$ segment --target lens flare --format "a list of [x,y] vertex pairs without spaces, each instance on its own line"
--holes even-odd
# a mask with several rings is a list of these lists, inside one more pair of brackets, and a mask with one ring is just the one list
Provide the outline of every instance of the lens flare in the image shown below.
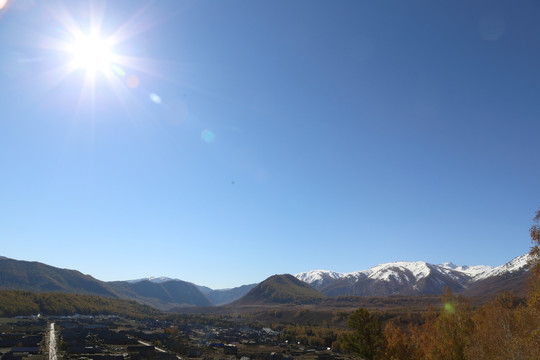
[[444,310],[449,313],[455,313],[455,308],[452,303],[451,305],[451,303],[448,303],[450,302],[444,304]]
[[122,68],[115,64],[114,63],[111,67],[114,72],[118,75],[123,77],[127,75],[126,74],[124,70]]
[[138,87],[139,83],[140,82],[138,77],[134,75],[130,75],[126,78],[126,82],[127,86],[134,89],[134,88]]
[[152,101],[157,104],[161,104],[162,100],[160,96],[154,93],[150,94],[150,97],[151,101]]
[[214,142],[216,137],[214,133],[211,131],[207,129],[205,129],[201,134],[201,139],[207,143],[211,143]]

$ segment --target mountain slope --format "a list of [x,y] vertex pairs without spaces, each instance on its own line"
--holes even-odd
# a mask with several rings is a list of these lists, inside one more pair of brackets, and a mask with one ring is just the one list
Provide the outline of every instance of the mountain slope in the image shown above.
[[276,275],[270,277],[256,286],[240,299],[230,305],[251,305],[274,304],[284,304],[288,303],[297,304],[306,304],[319,302],[326,297],[306,283],[297,279],[293,276],[288,274]]
[[23,290],[41,292],[57,292],[77,294],[95,295],[133,300],[164,310],[177,306],[191,305],[196,306],[211,306],[212,304],[199,290],[195,285],[179,280],[174,280],[163,282],[141,281],[134,283],[124,281],[112,282],[104,282],[74,270],[62,269],[37,262],[22,261],[0,257],[0,289],[13,290]]
[[476,276],[475,276],[474,280],[477,281],[489,278],[490,277],[494,277],[503,275],[511,273],[526,271],[528,263],[530,259],[530,255],[528,254],[521,255],[502,265],[491,269]]
[[136,300],[142,303],[157,307],[158,309],[165,310],[177,306],[211,306],[212,304],[205,295],[203,295],[197,287],[191,283],[178,280],[174,280],[158,283],[147,280],[134,283],[124,282],[111,282],[110,284],[122,298],[127,298]]
[[0,257],[0,288],[5,289],[24,290],[42,292],[57,292],[98,295],[102,296],[117,297],[116,291],[105,282],[100,281],[89,275],[84,275],[78,271],[58,268],[47,265],[37,262],[22,261]]
[[[193,284],[213,305],[223,305],[228,304],[240,298],[246,294],[258,284],[243,285],[238,287],[226,289],[217,289],[215,290],[205,286]],[[151,277],[133,280],[129,280],[126,282],[133,284],[145,281],[149,281],[153,283],[164,284],[173,281],[180,281],[182,280],[169,278],[167,277],[161,276],[159,277]],[[201,299],[201,301],[197,301],[197,303],[203,306],[210,306],[206,304],[202,305],[206,300]]]
[[151,316],[153,317],[163,315],[159,311],[146,305],[142,305],[134,301],[89,295],[85,295],[61,293],[42,293],[18,290],[0,290],[0,317],[26,316],[39,314],[50,315],[119,315],[134,318],[143,318]]
[[509,291],[519,295],[524,295],[530,274],[528,270],[528,262],[530,258],[529,254],[524,254],[513,259],[509,262],[498,267],[493,268],[486,272],[478,275],[473,280],[463,292],[464,296],[476,296],[489,295],[504,291]]

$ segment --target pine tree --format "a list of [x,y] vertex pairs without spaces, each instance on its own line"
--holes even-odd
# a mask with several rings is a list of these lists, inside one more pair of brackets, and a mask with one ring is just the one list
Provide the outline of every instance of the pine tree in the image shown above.
[[340,339],[342,349],[363,357],[367,360],[373,360],[381,358],[383,356],[384,346],[384,335],[383,335],[381,322],[379,318],[364,308],[359,308],[350,315],[348,325],[353,331],[342,335]]

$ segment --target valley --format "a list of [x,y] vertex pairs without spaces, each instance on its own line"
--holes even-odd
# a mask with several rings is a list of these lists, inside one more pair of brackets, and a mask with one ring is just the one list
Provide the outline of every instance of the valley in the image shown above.
[[[259,283],[231,289],[214,290],[177,279],[152,278],[129,281],[104,282],[74,270],[61,269],[39,263],[0,258],[0,305],[2,360],[23,359],[46,360],[71,359],[113,360],[142,359],[171,360],[189,358],[197,359],[290,360],[294,358],[325,360],[356,358],[348,340],[353,335],[351,317],[363,310],[379,330],[377,337],[386,341],[396,341],[392,334],[401,334],[401,341],[420,342],[420,338],[406,338],[421,333],[443,318],[448,305],[454,311],[462,311],[470,317],[473,311],[481,315],[502,297],[517,310],[524,304],[528,280],[532,273],[527,269],[528,253],[498,267],[460,267],[449,263],[437,265],[421,262],[395,262],[348,274],[319,270],[293,275],[287,274],[273,275]],[[510,290],[516,295],[496,295]],[[377,351],[394,351],[390,346]]]
[[0,289],[102,296],[117,299],[133,300],[163,311],[194,311],[192,308],[225,307],[222,311],[228,311],[227,307],[286,304],[306,305],[311,304],[334,304],[338,307],[345,302],[343,297],[352,297],[352,302],[360,302],[355,297],[373,297],[441,295],[446,287],[454,292],[476,297],[488,297],[502,291],[510,291],[523,296],[529,274],[527,270],[528,253],[497,267],[479,265],[473,266],[458,266],[448,263],[437,265],[419,261],[415,262],[397,262],[378,265],[369,269],[346,274],[323,270],[315,270],[293,275],[288,274],[274,275],[256,284],[249,284],[230,289],[213,289],[181,280],[160,277],[125,281],[104,282],[74,270],[62,269],[37,262],[30,262],[0,257]]

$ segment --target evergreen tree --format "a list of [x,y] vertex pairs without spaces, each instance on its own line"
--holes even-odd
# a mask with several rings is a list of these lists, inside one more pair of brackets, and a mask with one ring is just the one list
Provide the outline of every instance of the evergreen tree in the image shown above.
[[384,347],[384,337],[381,322],[379,318],[364,308],[359,308],[352,313],[349,318],[348,327],[354,331],[342,335],[340,339],[342,349],[361,356],[368,360],[380,359],[383,355]]

